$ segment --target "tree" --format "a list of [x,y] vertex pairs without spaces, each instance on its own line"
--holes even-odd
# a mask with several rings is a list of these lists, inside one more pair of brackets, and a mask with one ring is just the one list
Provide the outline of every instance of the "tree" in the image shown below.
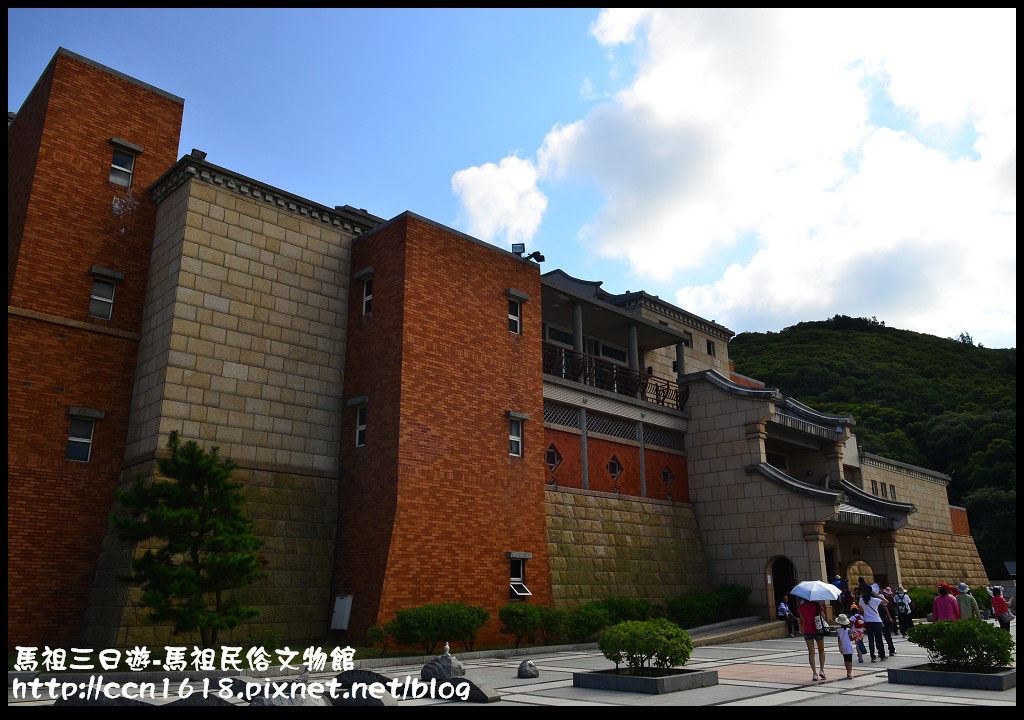
[[169,456],[157,460],[158,475],[147,481],[139,474],[128,491],[115,489],[114,495],[127,514],[112,514],[112,524],[122,540],[149,545],[132,563],[131,574],[123,579],[141,586],[141,606],[148,609],[150,622],[172,621],[175,634],[199,630],[203,648],[216,647],[221,629],[230,629],[259,614],[257,609],[244,606],[230,591],[248,585],[265,576],[259,552],[263,542],[252,533],[252,523],[245,513],[241,484],[230,479],[238,464],[219,457],[219,447],[204,451],[195,440],[183,443],[175,430],[168,439]]

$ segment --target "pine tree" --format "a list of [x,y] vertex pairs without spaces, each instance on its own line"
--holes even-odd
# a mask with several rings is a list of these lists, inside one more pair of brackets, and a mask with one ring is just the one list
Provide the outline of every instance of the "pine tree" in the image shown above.
[[142,587],[141,606],[148,609],[150,622],[173,622],[175,634],[199,630],[203,648],[217,647],[219,630],[232,628],[260,613],[257,609],[243,606],[230,592],[264,578],[259,551],[263,542],[253,534],[251,522],[245,513],[241,484],[230,479],[238,463],[219,457],[219,447],[204,451],[196,441],[182,442],[176,430],[167,441],[169,456],[156,461],[159,474],[148,480],[138,475],[128,491],[114,490],[115,497],[127,513],[112,515],[112,522],[121,540],[146,544],[147,550],[133,560],[131,574],[124,579]]

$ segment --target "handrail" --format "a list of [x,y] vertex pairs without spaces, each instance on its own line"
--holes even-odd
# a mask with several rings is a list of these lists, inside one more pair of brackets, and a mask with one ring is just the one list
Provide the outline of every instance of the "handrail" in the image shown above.
[[653,404],[680,409],[684,407],[689,395],[689,388],[670,380],[649,375],[644,376],[636,369],[557,345],[543,343],[543,372],[548,375],[640,399]]

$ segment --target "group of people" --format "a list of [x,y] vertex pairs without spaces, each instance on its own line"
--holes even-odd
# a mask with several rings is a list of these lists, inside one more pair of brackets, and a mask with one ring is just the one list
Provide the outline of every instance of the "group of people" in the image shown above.
[[[870,654],[871,662],[883,661],[896,654],[893,636],[905,637],[912,626],[913,600],[901,584],[894,593],[890,587],[880,588],[877,583],[869,584],[860,576],[855,592],[837,575],[836,584],[840,591],[840,598],[836,601],[841,611],[836,617],[836,633],[839,650],[843,657],[847,680],[852,678],[853,655],[862,664],[864,654]],[[786,622],[789,637],[802,636],[806,642],[813,681],[826,680],[824,639],[829,627],[822,602],[798,599],[795,613],[788,595],[784,595],[778,605],[777,616]],[[980,608],[966,583],[960,582],[956,589],[945,583],[939,584],[933,607],[933,621],[982,618]],[[1012,615],[1000,585],[986,588],[992,600],[992,609],[1001,627],[1009,632]]]
[[[933,601],[932,621],[950,621],[972,619],[984,619],[976,598],[971,594],[969,586],[963,582],[959,583],[955,589],[943,581],[937,587],[938,593]],[[992,613],[1001,628],[1009,632],[1010,622],[1014,617],[1004,596],[1003,586],[994,585],[986,588],[991,599]]]

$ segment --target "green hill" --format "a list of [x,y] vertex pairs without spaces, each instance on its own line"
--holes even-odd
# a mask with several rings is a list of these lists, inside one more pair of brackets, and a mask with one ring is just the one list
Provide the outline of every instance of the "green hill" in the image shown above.
[[738,333],[728,345],[736,373],[754,378],[819,411],[853,416],[858,439],[864,451],[939,471],[952,477],[948,491],[951,504],[965,506],[979,552],[991,579],[1007,577],[1004,561],[1016,558],[1016,349],[988,349],[974,345],[969,336],[949,339],[888,327],[875,319],[837,316],[827,321],[800,323],[777,333]]

